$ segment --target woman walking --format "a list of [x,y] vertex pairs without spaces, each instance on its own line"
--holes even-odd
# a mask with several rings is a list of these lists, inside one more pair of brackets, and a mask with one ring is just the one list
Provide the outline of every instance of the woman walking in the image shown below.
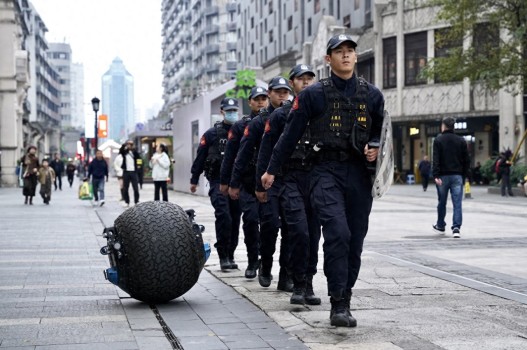
[[159,144],[156,149],[156,151],[152,157],[150,163],[152,170],[152,178],[153,178],[155,187],[154,198],[155,202],[160,200],[159,191],[161,188],[163,201],[168,201],[167,181],[169,174],[170,164],[170,160],[167,153],[167,147],[163,144]]
[[32,205],[33,204],[32,200],[35,195],[37,183],[37,175],[39,167],[39,162],[36,153],[37,150],[35,146],[29,146],[26,155],[22,156],[21,162],[23,169],[23,177],[24,181],[23,190],[23,195],[25,196],[25,200],[24,204]]

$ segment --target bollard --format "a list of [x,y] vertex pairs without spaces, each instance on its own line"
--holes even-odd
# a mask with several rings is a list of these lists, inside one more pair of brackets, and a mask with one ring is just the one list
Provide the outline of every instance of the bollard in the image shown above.
[[467,179],[466,178],[465,185],[465,193],[464,198],[467,199],[472,199],[471,194],[471,190],[470,181]]

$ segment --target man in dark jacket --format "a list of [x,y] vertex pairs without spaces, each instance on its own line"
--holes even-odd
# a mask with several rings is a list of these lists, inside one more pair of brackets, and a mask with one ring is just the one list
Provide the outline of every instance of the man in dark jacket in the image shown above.
[[[53,161],[51,161],[50,165],[56,174],[54,182],[54,188],[56,192],[57,188],[58,187],[60,191],[61,189],[62,191],[62,175],[64,171],[64,164],[60,157],[58,153],[55,153],[55,157]],[[58,185],[57,187],[57,183],[58,181]]]
[[102,151],[97,149],[96,154],[96,158],[89,164],[88,171],[88,179],[91,175],[94,195],[94,199],[96,203],[100,201],[100,206],[103,206],[105,202],[104,189],[104,180],[108,181],[108,166],[106,161],[103,157]]
[[454,238],[460,238],[460,230],[462,223],[462,208],[463,186],[465,179],[469,176],[470,160],[466,142],[463,137],[454,134],[454,129],[455,119],[451,117],[445,117],[442,122],[441,129],[442,133],[435,138],[433,145],[433,175],[436,184],[438,195],[437,218],[437,223],[432,227],[437,231],[443,234],[445,231],[446,224],[444,220],[446,215],[446,204],[448,197],[448,192],[451,192],[453,207],[453,222],[451,227]]

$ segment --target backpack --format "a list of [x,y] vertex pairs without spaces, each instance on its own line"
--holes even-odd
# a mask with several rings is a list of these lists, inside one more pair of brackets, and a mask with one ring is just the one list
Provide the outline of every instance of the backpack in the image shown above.
[[500,158],[498,158],[495,163],[495,173],[498,174],[499,174],[500,170],[500,166],[502,159]]

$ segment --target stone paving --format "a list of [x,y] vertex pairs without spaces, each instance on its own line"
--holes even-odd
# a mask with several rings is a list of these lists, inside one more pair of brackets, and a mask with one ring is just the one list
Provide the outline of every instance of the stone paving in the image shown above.
[[[104,279],[102,272],[108,265],[107,259],[98,252],[105,242],[101,235],[104,224],[111,223],[124,209],[118,204],[116,179],[111,179],[107,186],[107,204],[101,208],[92,206],[90,202],[76,199],[76,186],[52,193],[51,206],[44,206],[38,198],[34,206],[24,206],[20,189],[0,188],[0,349],[308,349],[432,349],[527,349],[527,306],[525,266],[527,259],[525,244],[527,202],[525,198],[509,198],[488,194],[486,188],[473,188],[473,201],[464,200],[464,224],[461,241],[435,235],[430,228],[435,216],[435,193],[422,193],[417,186],[394,186],[385,198],[375,202],[363,259],[363,265],[352,301],[352,311],[359,324],[354,330],[329,326],[329,304],[322,268],[322,249],[320,257],[319,272],[315,277],[315,293],[324,299],[321,306],[294,306],[289,304],[289,294],[276,290],[276,280],[269,289],[260,287],[257,281],[243,278],[246,261],[242,232],[236,258],[241,270],[228,273],[220,272],[215,251],[210,258],[195,287],[182,297],[162,305],[150,306],[132,299]],[[205,225],[204,240],[214,243],[214,216],[208,198],[169,191],[169,199],[185,208],[195,208],[198,223]],[[153,185],[145,184],[141,194],[141,201],[153,199]],[[273,275],[278,276],[278,266],[273,266]],[[507,223],[505,231],[498,229]]]

